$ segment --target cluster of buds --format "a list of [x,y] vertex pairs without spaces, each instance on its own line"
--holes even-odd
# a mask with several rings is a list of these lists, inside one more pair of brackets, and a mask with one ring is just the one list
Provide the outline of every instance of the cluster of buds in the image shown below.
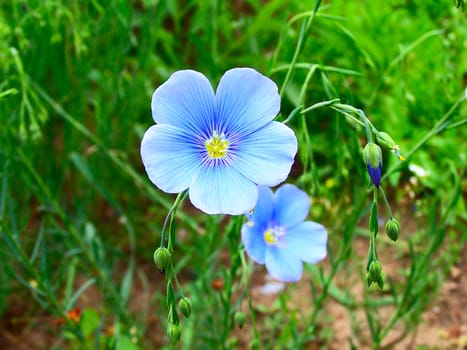
[[[389,150],[395,154],[401,160],[405,159],[399,152],[399,147],[394,141],[389,134],[382,132],[376,132],[376,143],[370,141],[364,148],[363,153],[363,158],[367,168],[369,176],[376,189],[380,189],[382,174],[382,170],[383,160],[381,147]],[[381,264],[376,256],[375,239],[378,232],[377,203],[375,191],[375,198],[371,209],[370,218],[370,232],[372,239],[370,243],[370,248],[367,263],[367,272],[366,279],[369,287],[375,282],[381,290],[384,286],[384,275]],[[389,204],[381,188],[381,190],[390,218],[386,223],[386,233],[389,238],[394,241],[398,239],[400,232],[400,224],[392,215]]]
[[[167,305],[169,309],[167,332],[167,335],[172,345],[176,345],[180,339],[181,335],[181,328],[182,330],[177,312],[177,307],[175,293],[170,279],[167,284]],[[154,253],[154,262],[158,269],[162,272],[166,271],[172,265],[172,256],[169,250],[164,247],[158,247]],[[192,309],[192,305],[190,300],[183,296],[178,302],[178,311],[186,318],[190,317]]]
[[[182,328],[179,322],[174,302],[169,305],[169,313],[167,331],[167,335],[172,345],[176,345],[180,339],[181,333]],[[190,300],[186,297],[182,297],[178,303],[178,309],[185,318],[189,318],[191,314],[192,305]],[[171,284],[169,284],[169,289],[172,289]],[[173,291],[171,293],[173,296]]]
[[376,283],[380,289],[383,289],[384,285],[384,274],[382,271],[382,267],[379,261],[375,260],[374,259],[369,266],[368,271],[366,276],[368,287],[371,286],[372,283]]

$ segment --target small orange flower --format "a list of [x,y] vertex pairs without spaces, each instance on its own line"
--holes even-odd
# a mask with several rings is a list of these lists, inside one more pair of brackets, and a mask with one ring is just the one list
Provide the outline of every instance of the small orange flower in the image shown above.
[[73,308],[69,311],[66,314],[66,319],[75,323],[79,323],[80,321],[81,316],[81,312],[80,308],[76,307],[74,308]]
[[223,289],[224,287],[224,281],[222,279],[218,278],[212,281],[212,288],[215,290],[219,291]]

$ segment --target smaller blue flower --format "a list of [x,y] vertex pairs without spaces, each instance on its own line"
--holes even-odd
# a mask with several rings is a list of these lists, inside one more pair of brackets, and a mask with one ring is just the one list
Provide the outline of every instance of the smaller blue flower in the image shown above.
[[247,216],[249,221],[242,226],[242,241],[249,256],[256,262],[260,264],[265,264],[268,271],[274,278],[284,282],[292,282],[297,281],[301,278],[303,270],[303,262],[310,263],[317,263],[327,256],[327,233],[323,225],[310,221],[305,221],[310,209],[310,201],[308,196],[305,192],[290,184],[286,184],[278,188],[274,194],[271,189],[265,186],[258,186],[258,201],[252,214]]

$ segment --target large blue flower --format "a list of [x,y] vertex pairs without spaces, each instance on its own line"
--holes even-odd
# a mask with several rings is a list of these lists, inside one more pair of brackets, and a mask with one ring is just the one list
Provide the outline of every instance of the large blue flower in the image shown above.
[[297,142],[293,131],[281,123],[273,121],[280,108],[280,97],[275,83],[255,70],[247,68],[238,68],[227,71],[221,79],[215,93],[206,77],[196,71],[184,70],[176,72],[163,84],[155,90],[151,103],[153,118],[157,124],[150,127],[144,135],[141,146],[141,156],[148,176],[155,185],[165,192],[176,193],[188,189],[191,202],[198,208],[209,214],[242,214],[253,208],[257,200],[257,184],[271,186],[277,185],[286,179],[294,160],[297,149]]
[[302,277],[303,266],[302,261],[309,263],[316,263],[320,261],[326,256],[327,233],[323,225],[310,221],[304,221],[309,213],[310,203],[308,195],[293,185],[285,184],[274,193],[268,187],[259,186],[259,198],[252,215],[248,216],[249,221],[242,226],[242,241],[249,256],[259,264],[265,264],[268,271],[274,278],[286,282],[298,281]]

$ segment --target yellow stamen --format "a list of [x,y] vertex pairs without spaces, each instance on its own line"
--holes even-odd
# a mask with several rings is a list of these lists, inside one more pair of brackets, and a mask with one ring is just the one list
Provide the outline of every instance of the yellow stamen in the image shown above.
[[406,159],[402,154],[401,155],[399,151],[400,149],[399,145],[395,145],[392,149],[392,150],[396,155],[397,157],[398,155],[399,160],[404,161]]
[[277,237],[275,233],[270,229],[269,229],[265,231],[263,237],[264,235],[264,240],[269,244],[273,244],[277,242]]
[[205,146],[209,157],[214,159],[219,158],[224,158],[227,154],[228,147],[229,143],[225,138],[225,136],[223,133],[219,136],[216,131],[214,131],[212,137],[209,139],[205,141]]

